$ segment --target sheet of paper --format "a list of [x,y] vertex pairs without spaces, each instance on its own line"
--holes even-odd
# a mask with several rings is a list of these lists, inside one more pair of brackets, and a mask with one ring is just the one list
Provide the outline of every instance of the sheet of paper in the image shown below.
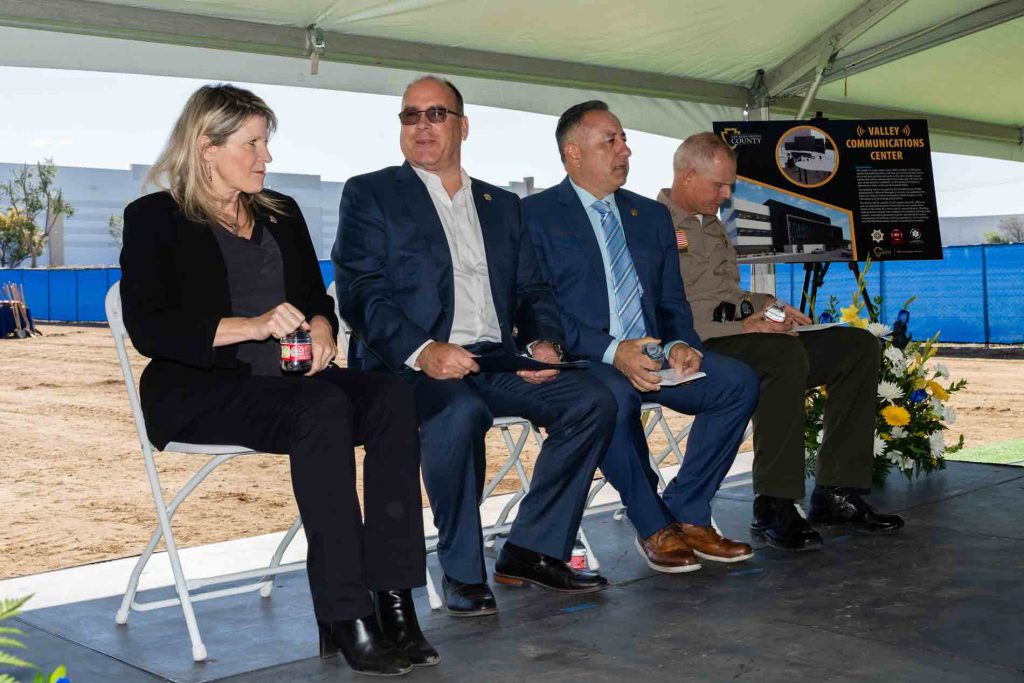
[[817,331],[826,329],[837,326],[843,325],[846,323],[838,322],[833,322],[831,323],[822,323],[798,326],[794,326],[790,331],[799,332],[806,332]]
[[655,373],[661,377],[660,386],[675,386],[681,384],[688,383],[706,377],[706,373],[698,371],[698,372],[686,374],[681,374],[672,368],[659,371]]

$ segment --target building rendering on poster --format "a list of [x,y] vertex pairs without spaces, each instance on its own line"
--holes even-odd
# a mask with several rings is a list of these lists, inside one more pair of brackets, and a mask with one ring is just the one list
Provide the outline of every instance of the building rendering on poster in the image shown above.
[[838,121],[815,119],[808,121],[715,122],[714,130],[737,154],[737,180],[731,201],[722,207],[723,220],[742,263],[817,262],[880,260],[941,259],[942,253],[926,120],[919,119]]

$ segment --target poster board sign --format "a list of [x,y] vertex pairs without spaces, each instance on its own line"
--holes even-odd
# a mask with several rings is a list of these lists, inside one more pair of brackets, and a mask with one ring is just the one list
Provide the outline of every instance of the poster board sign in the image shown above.
[[731,200],[722,207],[722,219],[742,263],[827,262],[841,261],[942,259],[942,253],[927,123],[921,119],[865,120],[841,120],[814,119],[807,121],[764,121],[716,122],[713,129],[737,154],[737,180]]

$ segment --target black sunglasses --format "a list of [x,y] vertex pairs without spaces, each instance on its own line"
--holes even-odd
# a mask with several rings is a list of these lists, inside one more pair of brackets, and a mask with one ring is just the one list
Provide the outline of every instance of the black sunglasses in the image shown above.
[[403,111],[398,114],[401,124],[409,126],[418,124],[421,118],[421,115],[426,114],[427,121],[434,124],[439,124],[445,122],[449,114],[460,117],[464,115],[440,106],[433,106],[423,110],[417,110],[411,109]]

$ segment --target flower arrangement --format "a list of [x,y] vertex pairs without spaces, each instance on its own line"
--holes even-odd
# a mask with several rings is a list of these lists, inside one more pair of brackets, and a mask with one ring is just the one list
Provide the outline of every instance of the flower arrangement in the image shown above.
[[[908,328],[912,298],[903,304],[891,328],[877,319],[877,311],[881,309],[882,297],[874,297],[874,310],[868,307],[869,317],[861,317],[865,307],[861,297],[865,277],[870,267],[869,261],[858,279],[851,306],[837,309],[837,299],[831,296],[829,306],[821,315],[820,322],[830,322],[835,319],[869,331],[877,337],[882,347],[873,452],[873,484],[880,485],[894,468],[909,478],[945,468],[945,455],[961,450],[964,445],[963,435],[952,445],[945,442],[944,430],[956,420],[955,409],[947,404],[953,395],[968,385],[965,379],[953,381],[947,368],[941,364],[930,364],[937,352],[935,346],[939,333],[923,342],[913,340]],[[817,387],[806,394],[805,450],[808,474],[814,471],[816,454],[822,438],[823,416],[827,387]]]
[[[31,596],[27,596],[17,599],[0,599],[0,622],[17,616],[21,607],[29,600]],[[0,626],[0,646],[15,648],[24,648],[23,644],[13,636],[23,635],[22,631],[14,627]],[[64,666],[59,666],[46,678],[42,672],[37,672],[32,683],[71,683]],[[7,652],[0,650],[0,666],[34,669],[38,669],[39,667]],[[0,673],[0,683],[17,683],[16,679],[5,673]]]

